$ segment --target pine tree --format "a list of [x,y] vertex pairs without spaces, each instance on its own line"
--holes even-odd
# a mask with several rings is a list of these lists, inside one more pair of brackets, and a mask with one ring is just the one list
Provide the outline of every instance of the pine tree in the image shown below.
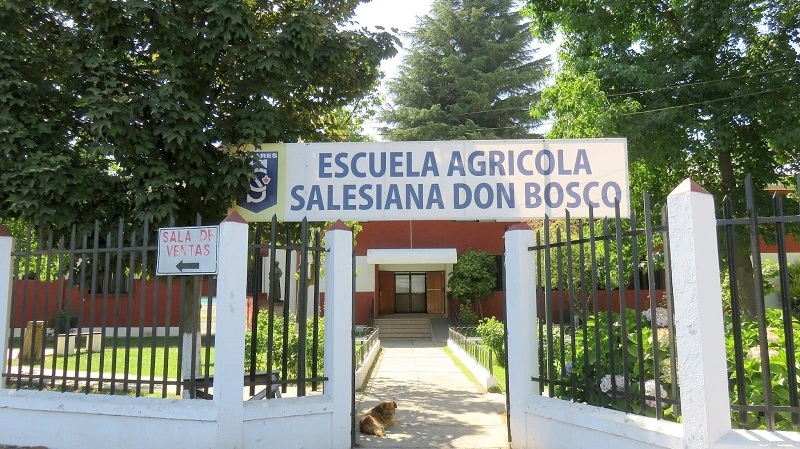
[[537,101],[549,58],[536,59],[528,24],[523,21],[512,0],[434,0],[431,13],[418,19],[416,27],[408,34],[412,46],[400,67],[398,77],[390,81],[388,88],[392,106],[380,116],[387,125],[383,130],[389,140],[400,141],[413,140],[504,139],[533,137],[532,131],[541,122],[530,116],[529,108]]

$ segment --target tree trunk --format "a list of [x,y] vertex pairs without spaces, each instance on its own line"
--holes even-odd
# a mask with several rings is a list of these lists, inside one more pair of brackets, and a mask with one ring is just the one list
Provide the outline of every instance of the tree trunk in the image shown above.
[[[735,233],[733,242],[735,271],[738,293],[737,297],[741,314],[749,318],[753,318],[757,316],[755,286],[749,234]],[[720,176],[723,187],[723,194],[734,195],[737,187],[731,153],[723,150],[718,156],[718,162],[720,170]]]
[[757,315],[756,300],[756,295],[753,264],[752,264],[749,238],[742,236],[734,238],[734,259],[736,274],[738,293],[738,301],[741,314],[748,318],[755,318]]
[[[193,373],[196,377],[201,375],[200,362],[200,297],[202,277],[196,276],[188,276],[182,299],[183,303],[182,328],[182,337],[181,341],[182,345],[181,370],[183,380],[191,379]],[[185,399],[191,397],[189,391],[184,386],[183,395]]]

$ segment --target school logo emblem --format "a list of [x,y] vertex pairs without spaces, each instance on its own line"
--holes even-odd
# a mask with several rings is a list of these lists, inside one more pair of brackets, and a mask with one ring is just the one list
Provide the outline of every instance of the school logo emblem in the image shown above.
[[258,160],[253,163],[253,171],[255,176],[250,182],[250,187],[244,197],[237,202],[238,206],[253,213],[259,213],[277,204],[279,173],[278,167],[279,155],[278,151],[262,151],[256,153]]

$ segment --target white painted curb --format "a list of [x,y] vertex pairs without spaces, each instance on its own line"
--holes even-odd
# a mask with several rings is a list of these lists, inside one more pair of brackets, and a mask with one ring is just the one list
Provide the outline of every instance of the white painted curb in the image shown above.
[[497,380],[488,370],[478,363],[471,357],[457,344],[448,338],[448,346],[456,356],[467,368],[483,388],[490,390],[498,386]]

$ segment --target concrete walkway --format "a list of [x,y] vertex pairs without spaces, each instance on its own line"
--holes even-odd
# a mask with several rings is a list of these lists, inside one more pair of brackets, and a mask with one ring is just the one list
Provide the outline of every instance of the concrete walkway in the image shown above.
[[362,393],[356,392],[356,419],[381,401],[394,400],[398,406],[395,418],[400,422],[388,429],[386,437],[381,438],[357,432],[357,446],[369,448],[457,448],[504,449],[508,448],[505,414],[505,395],[481,392],[479,386],[467,378],[444,351],[444,342],[427,340],[382,340],[381,345],[383,350]]

